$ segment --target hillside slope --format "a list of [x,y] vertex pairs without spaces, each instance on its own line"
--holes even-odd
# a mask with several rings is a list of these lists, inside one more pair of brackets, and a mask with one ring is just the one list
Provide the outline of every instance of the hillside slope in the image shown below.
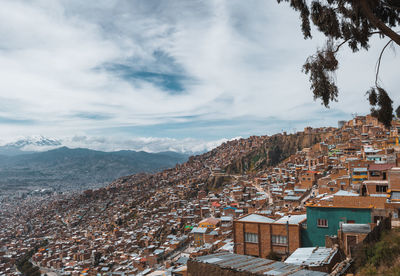
[[268,167],[276,165],[291,155],[304,148],[309,147],[321,141],[321,135],[312,133],[308,134],[302,133],[298,133],[294,134],[284,135],[280,134],[274,135],[265,140],[262,144],[243,156],[240,157],[232,161],[229,165],[224,168],[227,173],[233,173],[242,174],[251,171],[255,171],[265,169]]

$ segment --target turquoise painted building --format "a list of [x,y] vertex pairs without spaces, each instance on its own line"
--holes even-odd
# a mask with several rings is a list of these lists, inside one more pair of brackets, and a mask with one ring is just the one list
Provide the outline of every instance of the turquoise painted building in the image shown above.
[[325,246],[325,235],[337,235],[340,227],[340,222],[349,223],[359,223],[364,224],[372,222],[372,208],[343,208],[329,207],[307,206],[307,225],[306,229],[303,229],[301,233],[301,246],[306,247]]

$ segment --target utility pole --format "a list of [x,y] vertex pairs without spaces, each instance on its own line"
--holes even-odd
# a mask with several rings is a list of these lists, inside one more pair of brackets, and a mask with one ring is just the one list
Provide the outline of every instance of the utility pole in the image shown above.
[[287,257],[288,257],[290,253],[289,248],[289,243],[290,245],[289,240],[289,221],[291,216],[289,214],[288,217],[286,224],[287,240]]

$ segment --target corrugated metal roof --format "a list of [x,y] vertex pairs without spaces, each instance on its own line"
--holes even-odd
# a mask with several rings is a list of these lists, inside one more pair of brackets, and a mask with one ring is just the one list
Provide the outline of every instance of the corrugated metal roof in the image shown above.
[[250,256],[229,253],[227,252],[223,252],[219,253],[205,256],[197,257],[194,261],[205,263],[212,265],[216,265],[220,267],[236,271],[244,272],[248,272],[257,275],[279,275],[318,276],[329,275],[325,273],[306,270],[297,265],[274,261],[266,259],[258,258]]
[[198,234],[202,234],[206,233],[207,229],[207,228],[198,227],[194,227],[190,233],[193,234],[197,233]]
[[260,267],[264,267],[264,266],[273,262],[272,260],[257,258],[254,259],[256,260],[252,263],[246,266],[240,268],[239,271],[253,271],[258,268]]
[[342,231],[345,233],[369,233],[371,230],[371,228],[369,224],[349,224],[351,223],[345,224],[346,223],[342,224]]
[[299,248],[288,257],[285,262],[286,263],[298,265],[303,265],[312,266],[316,267],[326,265],[324,264],[329,264],[333,256],[337,253],[337,249],[328,248],[322,247],[305,247],[303,248]]

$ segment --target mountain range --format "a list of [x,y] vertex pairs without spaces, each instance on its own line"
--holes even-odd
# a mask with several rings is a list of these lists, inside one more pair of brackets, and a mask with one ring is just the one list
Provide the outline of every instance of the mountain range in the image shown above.
[[[23,152],[24,143],[19,143],[12,146],[8,145],[7,148],[2,147],[0,152],[0,195],[10,194],[16,191],[28,192],[36,189],[51,188],[51,190],[63,191],[68,190],[79,190],[98,187],[102,186],[119,177],[144,172],[154,172],[173,167],[178,163],[182,163],[186,161],[188,156],[184,154],[173,152],[149,153],[141,151],[139,152],[126,150],[113,152],[104,152],[81,148],[74,149],[62,147],[47,151],[41,152]],[[57,146],[56,140],[40,141],[45,146]]]

